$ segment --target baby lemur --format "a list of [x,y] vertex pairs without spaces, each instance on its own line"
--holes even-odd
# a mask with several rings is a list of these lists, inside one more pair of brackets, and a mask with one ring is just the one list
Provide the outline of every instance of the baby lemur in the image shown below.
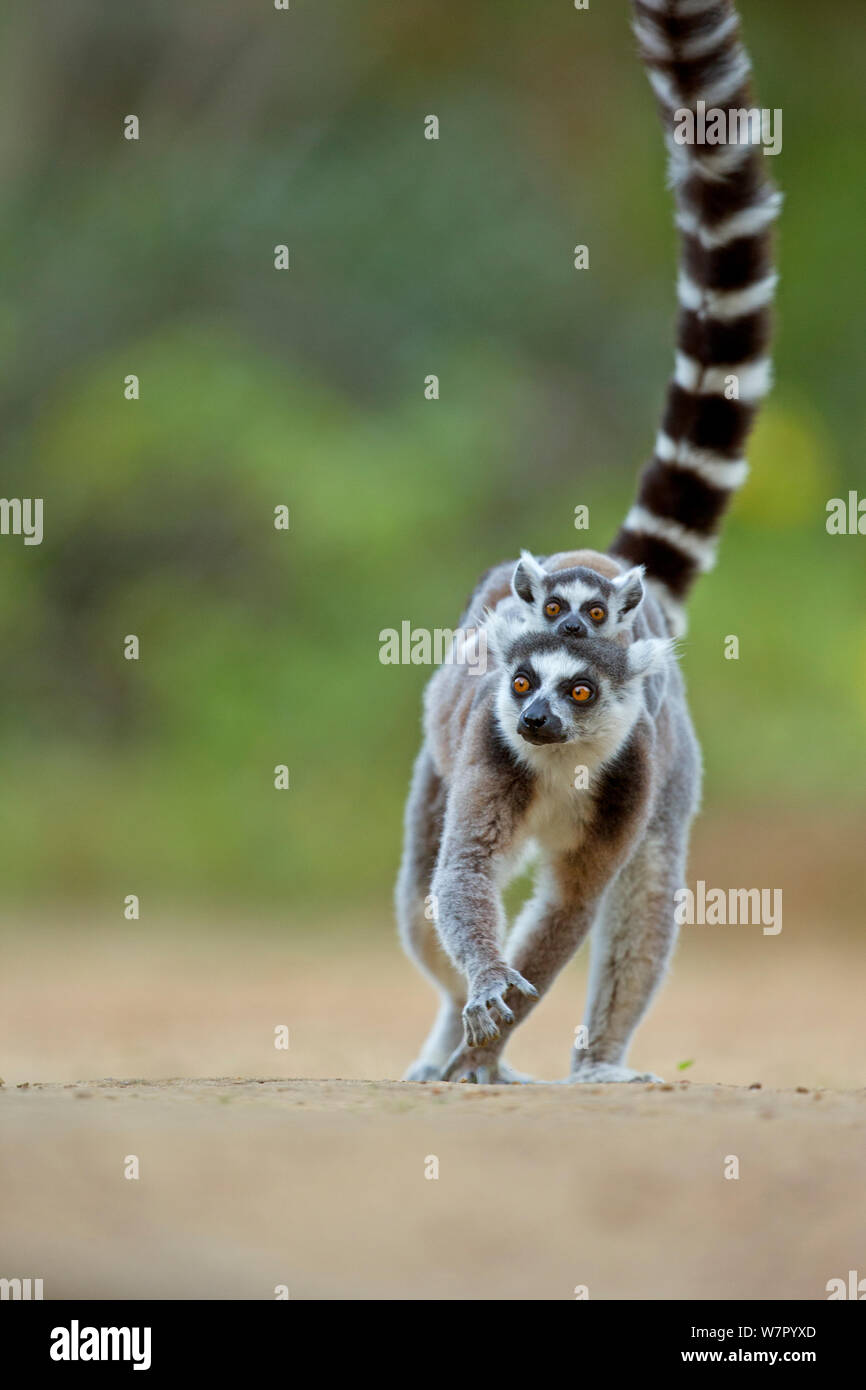
[[[683,602],[697,574],[711,567],[720,520],[746,472],[743,448],[761,396],[769,386],[769,307],[775,285],[770,230],[780,202],[764,173],[763,153],[741,129],[742,143],[682,145],[674,139],[675,114],[686,109],[750,106],[749,69],[732,0],[632,0],[641,54],[660,105],[669,149],[681,244],[676,365],[652,459],[641,473],[638,496],[608,554],[581,551],[501,565],[482,578],[461,620],[460,629],[484,628],[489,648],[485,675],[455,663],[437,669],[426,691],[424,744],[416,764],[406,814],[405,850],[397,887],[397,911],[404,945],[442,994],[439,1015],[408,1079],[517,1080],[500,1059],[507,1033],[523,1019],[592,929],[592,954],[585,1045],[573,1049],[570,1078],[573,1082],[654,1079],[625,1065],[630,1038],[663,974],[675,939],[674,896],[683,883],[689,831],[700,793],[700,758],[672,642],[684,627]],[[501,890],[532,854],[538,860],[534,890],[506,939]]]

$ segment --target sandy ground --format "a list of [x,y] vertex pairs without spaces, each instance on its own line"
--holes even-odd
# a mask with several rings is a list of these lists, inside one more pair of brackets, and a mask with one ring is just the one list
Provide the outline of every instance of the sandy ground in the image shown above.
[[[372,946],[367,922],[318,935],[218,931],[190,922],[155,933],[128,927],[84,932],[77,924],[5,932],[0,1010],[0,1276],[43,1278],[46,1297],[273,1298],[277,1284],[302,1298],[571,1299],[580,1284],[595,1298],[824,1298],[827,1280],[866,1267],[866,1101],[862,1009],[864,955],[838,936],[814,937],[808,913],[771,938],[754,928],[687,932],[669,980],[637,1038],[631,1061],[667,1077],[668,1087],[420,1087],[398,1082],[432,1016],[433,996],[381,928]],[[562,1077],[584,998],[585,960],[579,959],[513,1042],[512,1063],[541,1076]],[[272,1045],[279,1024],[291,1030],[288,1052]],[[138,1156],[139,1179],[123,1176],[129,1155]],[[731,1156],[739,1161],[739,1179],[725,1179]],[[219,1080],[153,1080],[164,1077],[225,1077]]]
[[[46,1297],[273,1298],[276,1285],[286,1284],[292,1298],[571,1299],[578,1284],[593,1298],[823,1298],[827,1279],[862,1266],[866,1229],[862,1195],[866,1093],[786,1092],[677,1084],[673,1089],[421,1087],[392,1083],[233,1080],[14,1089],[3,1097],[3,1270],[45,1279]],[[133,1153],[139,1158],[139,1180],[124,1179],[124,1160]],[[739,1180],[723,1177],[729,1155],[739,1157]],[[435,1155],[439,1179],[426,1178]]]

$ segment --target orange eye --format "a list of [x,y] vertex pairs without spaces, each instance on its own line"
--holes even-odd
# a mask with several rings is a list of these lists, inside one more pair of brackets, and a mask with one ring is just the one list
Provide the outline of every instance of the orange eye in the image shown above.
[[514,678],[512,685],[515,693],[522,695],[528,692],[530,688],[530,682],[525,676],[519,675]]
[[606,612],[604,608],[599,605],[594,605],[589,611],[590,616],[594,622],[602,622],[606,616]]
[[585,703],[592,698],[593,692],[591,687],[580,682],[571,689],[571,698],[576,702],[581,703]]
[[544,613],[551,618],[558,616],[561,611],[561,604],[556,600],[550,600],[545,606]]

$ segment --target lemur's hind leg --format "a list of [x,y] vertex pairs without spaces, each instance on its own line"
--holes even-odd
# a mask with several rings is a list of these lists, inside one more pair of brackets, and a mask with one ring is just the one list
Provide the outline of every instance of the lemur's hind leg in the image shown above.
[[443,1067],[463,1036],[462,1010],[466,1000],[466,983],[444,952],[434,924],[435,904],[431,895],[431,881],[440,843],[445,797],[443,784],[426,749],[422,749],[415,767],[406,811],[404,852],[396,888],[396,913],[401,940],[407,953],[440,992],[441,1002],[436,1019],[419,1055],[407,1071],[405,1080],[426,1081],[438,1078]]
[[593,937],[587,1012],[588,1043],[584,1049],[576,1045],[572,1053],[570,1082],[620,1082],[661,1080],[655,1074],[633,1070],[624,1064],[631,1038],[666,970],[677,933],[674,915],[674,894],[684,884],[687,828],[666,826],[649,829],[634,855],[608,890]]

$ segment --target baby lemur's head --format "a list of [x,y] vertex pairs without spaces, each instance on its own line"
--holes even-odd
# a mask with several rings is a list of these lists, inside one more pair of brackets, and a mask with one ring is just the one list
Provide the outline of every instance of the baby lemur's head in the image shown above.
[[627,636],[644,597],[643,567],[636,567],[619,576],[608,578],[583,565],[549,572],[528,552],[524,550],[513,575],[512,586],[514,593],[524,606],[524,614],[534,627],[569,638],[603,637],[607,639]]
[[533,753],[559,745],[580,744],[599,757],[611,756],[627,737],[644,707],[644,679],[665,669],[671,660],[672,643],[665,639],[636,640],[625,646],[597,637],[577,639],[537,631],[519,623],[493,620],[489,641],[497,662],[496,716],[504,739],[522,759],[537,766],[539,757]]

